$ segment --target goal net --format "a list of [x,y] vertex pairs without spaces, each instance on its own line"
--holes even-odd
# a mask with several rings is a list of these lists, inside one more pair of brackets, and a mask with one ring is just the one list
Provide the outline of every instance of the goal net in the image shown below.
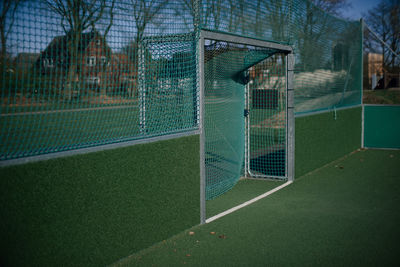
[[[249,84],[255,84],[255,76],[261,74],[264,60],[276,54],[279,50],[270,48],[245,45],[226,41],[206,39],[204,49],[205,119],[204,125],[205,137],[205,165],[206,187],[206,199],[212,199],[230,189],[238,182],[245,164],[245,117],[249,115],[245,99]],[[267,130],[263,132],[256,129],[255,122],[251,131],[253,145],[257,143],[256,139],[261,137],[270,138],[270,134]],[[261,124],[268,119],[268,115],[255,109],[255,115]],[[283,133],[286,125],[282,125]],[[253,104],[257,106],[256,99]],[[257,163],[255,158],[252,163]]]

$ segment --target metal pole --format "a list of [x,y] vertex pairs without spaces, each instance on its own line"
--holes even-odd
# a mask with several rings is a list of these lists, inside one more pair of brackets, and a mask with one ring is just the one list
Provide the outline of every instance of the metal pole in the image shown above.
[[363,102],[363,60],[363,46],[364,32],[364,28],[365,24],[363,19],[360,19],[361,29],[361,73],[360,77],[361,81],[361,89],[360,87],[361,93],[361,98],[360,100],[362,108],[361,121],[361,148],[364,148],[364,114],[365,110]]
[[287,80],[286,84],[287,90],[287,173],[288,181],[294,181],[295,171],[294,167],[295,165],[295,129],[294,106],[294,88],[293,84],[294,76],[294,55],[295,54],[291,53],[286,55],[286,64],[287,70],[286,74]]
[[147,134],[146,133],[146,87],[145,78],[146,80],[145,73],[145,59],[144,54],[143,41],[139,41],[138,58],[138,79],[139,95],[140,125],[140,133],[143,135]]
[[199,62],[198,60],[199,90],[199,113],[200,121],[199,119],[200,139],[200,223],[203,224],[206,222],[206,188],[205,165],[205,142],[204,119],[204,78],[205,80],[204,73],[204,39],[201,35],[198,42]]
[[[250,132],[249,123],[249,117],[250,115],[249,112],[245,118],[245,166],[244,175],[247,179],[250,166],[249,161],[249,136]],[[245,108],[248,112],[249,110],[249,92],[250,88],[249,84],[246,84],[245,87]]]

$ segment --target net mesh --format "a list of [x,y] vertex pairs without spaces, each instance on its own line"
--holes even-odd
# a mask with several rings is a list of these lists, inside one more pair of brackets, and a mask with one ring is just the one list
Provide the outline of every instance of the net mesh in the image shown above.
[[0,159],[4,160],[126,141],[198,129],[196,63],[196,44],[193,21],[186,23],[182,20],[174,21],[174,14],[185,7],[181,1],[72,1],[49,1],[21,1],[9,9],[4,22],[8,32],[6,45],[2,45],[0,85],[1,89],[1,122]]
[[[387,12],[387,14],[378,13],[373,15],[378,17],[371,17],[371,13],[364,24],[363,53],[363,104],[400,104],[400,79],[400,48],[394,45],[399,38],[396,34],[396,21],[392,16],[395,12]],[[392,21],[394,25],[386,28],[381,24],[376,22],[378,18],[385,21]],[[373,25],[366,24],[372,20]],[[398,5],[396,10],[400,10],[400,5]],[[391,7],[395,10],[396,6]],[[391,31],[392,34],[387,34]],[[400,22],[397,22],[399,26]],[[386,34],[384,34],[386,29]],[[385,7],[389,8],[390,6]]]
[[[139,50],[143,52],[139,60],[144,61],[139,64],[144,66],[142,71],[143,75],[139,82],[139,103],[141,124],[141,131],[147,135],[160,134],[166,134],[177,131],[182,131],[196,127],[198,119],[197,108],[196,56],[196,44],[193,34],[184,34],[171,36],[153,37],[144,39]],[[144,51],[148,51],[148,56],[146,57]]]
[[203,27],[212,30],[227,32],[250,37],[290,44],[293,46],[296,57],[294,89],[295,87],[295,113],[300,114],[307,114],[312,112],[361,104],[361,48],[361,27],[360,22],[352,22],[339,19],[326,13],[307,0],[261,0],[253,1],[231,0],[229,1],[203,1]]
[[249,79],[247,71],[250,67],[254,65],[277,52],[272,49],[245,46],[223,41],[216,41],[206,40],[205,51],[205,123],[204,127],[205,135],[205,156],[206,160],[205,164],[206,176],[206,199],[211,199],[223,193],[233,187],[239,179],[243,165],[244,159],[245,124],[244,119],[245,99],[245,86]]
[[248,88],[248,103],[247,108],[248,112],[247,133],[248,140],[247,145],[248,160],[249,160],[248,173],[253,177],[285,178],[286,172],[286,69],[285,54],[277,53],[272,56],[264,60],[250,69],[250,80]]
[[[2,33],[0,61],[1,116],[0,121],[0,161],[133,140],[199,129],[199,79],[198,70],[199,50],[197,45],[200,30],[205,29],[292,45],[295,55],[295,109],[298,114],[361,104],[361,23],[340,20],[325,13],[306,0],[202,0],[158,0],[150,1],[142,0],[62,1],[44,0],[40,1],[10,1],[11,7],[3,6],[0,29]],[[280,148],[285,140],[281,122],[286,120],[280,111],[285,107],[281,104],[283,83],[278,83],[273,89],[270,83],[280,75],[282,63],[270,50],[218,42],[206,45],[206,116],[205,120],[207,153],[208,177],[215,177],[206,184],[209,198],[227,190],[237,181],[243,165],[244,145],[244,96],[243,71],[271,56],[263,71],[270,71],[261,82],[248,85],[249,97],[253,112],[250,116],[251,167],[253,172],[263,174],[267,172],[278,176],[282,174],[283,153]],[[266,109],[254,97],[274,99]],[[273,171],[267,170],[261,165],[274,163]],[[265,151],[272,151],[273,159],[267,160]]]

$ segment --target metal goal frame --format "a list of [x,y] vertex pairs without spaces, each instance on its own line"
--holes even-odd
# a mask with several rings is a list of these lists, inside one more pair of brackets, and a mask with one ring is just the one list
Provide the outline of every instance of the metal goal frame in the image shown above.
[[[295,141],[294,98],[293,82],[294,70],[294,56],[292,46],[262,40],[206,30],[201,30],[198,42],[198,64],[199,98],[199,120],[200,142],[200,224],[206,223],[206,192],[205,157],[204,107],[205,87],[205,72],[204,68],[205,62],[205,39],[210,40],[221,41],[238,44],[279,50],[279,53],[285,54],[286,80],[286,136],[285,175],[284,179],[290,181],[294,181],[294,151]],[[247,151],[245,151],[245,172],[248,172],[248,162]],[[246,95],[248,90],[246,87]]]

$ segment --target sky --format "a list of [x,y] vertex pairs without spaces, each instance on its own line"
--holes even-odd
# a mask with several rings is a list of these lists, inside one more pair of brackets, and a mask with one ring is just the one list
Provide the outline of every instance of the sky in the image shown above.
[[368,13],[366,12],[375,6],[381,1],[377,0],[348,0],[348,2],[353,6],[349,8],[344,12],[344,17],[348,18],[352,20],[358,20],[362,17],[362,13]]

